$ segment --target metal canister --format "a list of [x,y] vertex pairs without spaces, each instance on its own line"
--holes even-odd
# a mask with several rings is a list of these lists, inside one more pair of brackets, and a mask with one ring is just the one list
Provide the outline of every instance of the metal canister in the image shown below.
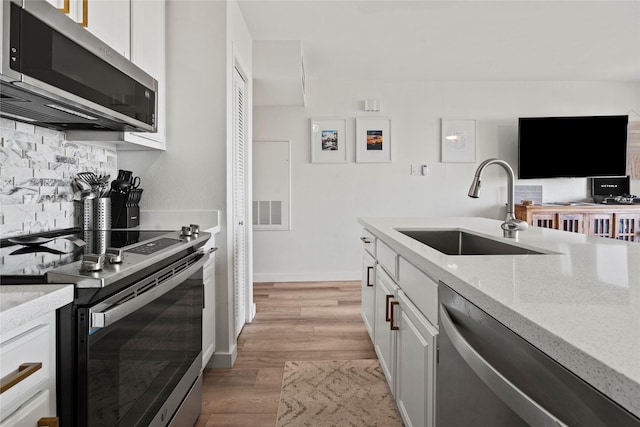
[[111,230],[111,198],[95,198],[95,207],[94,216],[95,220],[93,229],[100,230]]

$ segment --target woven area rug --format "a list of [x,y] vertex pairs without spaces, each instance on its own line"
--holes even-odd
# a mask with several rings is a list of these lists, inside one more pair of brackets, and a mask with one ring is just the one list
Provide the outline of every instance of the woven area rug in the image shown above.
[[310,426],[317,427],[322,426],[385,427],[404,426],[379,363],[375,358],[364,360],[316,361],[287,361],[285,365],[280,399],[277,417],[276,427]]

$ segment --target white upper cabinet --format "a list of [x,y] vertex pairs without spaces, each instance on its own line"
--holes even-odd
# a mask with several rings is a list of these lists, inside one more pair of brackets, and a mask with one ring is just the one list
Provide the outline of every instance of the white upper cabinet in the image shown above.
[[130,59],[130,33],[131,23],[130,18],[131,14],[130,7],[131,0],[46,0],[50,3],[69,16],[103,41],[119,53]]
[[93,0],[81,0],[86,15],[87,23],[86,28],[116,51],[126,57],[130,59],[130,39],[131,21],[130,0],[111,0],[107,1]]
[[158,81],[158,101],[157,132],[116,132],[104,131],[87,133],[83,132],[76,132],[77,136],[70,136],[74,140],[98,140],[118,143],[118,150],[165,149],[166,134],[165,37],[165,0],[46,0],[68,15],[73,19],[149,74]]
[[[147,148],[165,149],[166,135],[166,129],[165,50],[165,0],[132,0],[131,5],[131,61],[155,78],[158,82],[158,103],[157,132],[152,133],[148,132],[135,133],[129,132],[125,134],[125,140]],[[123,149],[136,147],[119,147]]]

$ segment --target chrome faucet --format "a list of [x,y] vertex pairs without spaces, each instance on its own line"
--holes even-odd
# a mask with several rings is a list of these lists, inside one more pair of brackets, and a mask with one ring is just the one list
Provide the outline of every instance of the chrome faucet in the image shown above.
[[518,236],[518,231],[525,230],[528,228],[528,224],[524,221],[516,219],[514,213],[514,184],[515,176],[513,170],[507,162],[499,159],[489,159],[482,162],[477,169],[467,196],[478,199],[482,175],[485,168],[492,164],[500,165],[507,173],[508,182],[507,183],[508,188],[507,201],[507,212],[505,222],[501,224],[504,237],[515,238]]

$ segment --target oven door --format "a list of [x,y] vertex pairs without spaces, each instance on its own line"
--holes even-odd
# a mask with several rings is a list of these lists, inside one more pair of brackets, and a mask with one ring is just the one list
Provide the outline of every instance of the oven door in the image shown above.
[[202,367],[201,357],[203,293],[202,269],[205,259],[202,252],[197,252],[167,267],[97,304],[78,309],[76,318],[78,355],[76,376],[77,380],[76,401],[77,405],[75,426],[97,427],[166,425],[200,375]]

